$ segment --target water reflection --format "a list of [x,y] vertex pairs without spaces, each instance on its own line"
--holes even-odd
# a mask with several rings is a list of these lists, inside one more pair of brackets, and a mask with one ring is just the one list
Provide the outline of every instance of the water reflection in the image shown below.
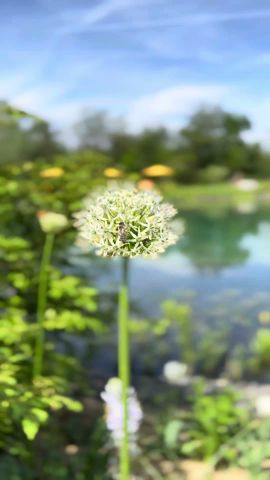
[[187,256],[193,266],[200,271],[217,271],[222,270],[226,267],[243,264],[248,260],[250,253],[248,246],[242,242],[243,238],[250,233],[256,236],[260,222],[262,221],[261,214],[254,212],[244,214],[234,211],[227,210],[222,212],[214,213],[207,211],[188,212],[183,215],[186,223],[186,233],[183,241],[179,242],[178,247],[179,251]]
[[261,221],[258,226],[256,234],[247,234],[242,238],[241,245],[249,251],[249,257],[248,262],[255,264],[263,264],[265,265],[270,264],[270,222]]
[[[227,355],[240,345],[248,345],[254,332],[258,328],[261,312],[270,312],[269,284],[270,270],[270,212],[266,209],[257,210],[247,209],[243,212],[226,210],[221,212],[202,210],[182,213],[186,226],[185,236],[164,255],[155,260],[135,259],[132,263],[130,282],[131,292],[131,316],[136,318],[161,319],[161,305],[164,300],[171,299],[189,305],[192,311],[192,321],[198,339],[208,338],[210,331],[225,338],[229,349],[222,360],[224,363]],[[80,258],[75,254],[70,268],[81,274],[90,278],[100,289],[102,293],[100,297],[102,314],[105,321],[113,326],[116,315],[116,299],[119,277],[119,261],[84,256]],[[159,372],[164,362],[179,355],[179,346],[175,339],[175,332],[171,331],[165,340],[155,339],[155,351],[151,360],[141,353],[144,349],[143,341],[133,341],[134,367],[138,372],[146,371]],[[94,356],[93,366],[106,373],[115,374],[116,370],[115,356],[116,332],[114,328],[110,334],[106,348],[100,348]],[[89,348],[93,355],[93,345]]]
[[[155,316],[159,310],[159,305],[163,299],[175,297],[179,291],[191,291],[196,292],[196,296],[201,298],[201,303],[205,304],[212,294],[218,296],[220,292],[234,289],[242,292],[250,298],[250,295],[268,289],[270,270],[270,214],[267,208],[256,211],[250,209],[245,214],[231,210],[218,211],[206,210],[183,212],[181,214],[186,224],[186,231],[184,237],[164,255],[155,260],[135,259],[132,263],[131,286],[133,298],[134,309]],[[72,268],[82,275],[88,276],[104,291],[116,293],[119,276],[119,266],[117,260],[84,257],[80,259],[75,255]]]

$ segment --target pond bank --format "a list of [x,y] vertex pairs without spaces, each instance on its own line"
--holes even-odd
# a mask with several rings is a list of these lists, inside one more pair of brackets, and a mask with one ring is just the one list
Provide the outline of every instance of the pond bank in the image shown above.
[[226,183],[201,185],[180,185],[173,182],[165,182],[160,185],[161,190],[166,199],[174,203],[177,208],[189,209],[212,208],[246,208],[258,205],[270,205],[270,180],[266,180],[258,183],[258,188],[251,190],[242,190],[234,184],[228,182]]

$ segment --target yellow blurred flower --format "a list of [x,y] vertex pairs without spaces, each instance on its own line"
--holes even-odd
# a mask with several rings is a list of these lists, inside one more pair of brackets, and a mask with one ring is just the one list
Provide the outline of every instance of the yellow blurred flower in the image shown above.
[[258,316],[259,318],[260,323],[263,324],[269,324],[270,322],[270,312],[268,311],[264,311],[260,312]]
[[103,173],[104,173],[105,176],[109,178],[118,178],[122,176],[123,174],[124,173],[120,170],[116,168],[110,167],[111,168],[106,168]]
[[53,168],[48,168],[41,171],[40,173],[40,177],[47,178],[59,177],[63,175],[64,174],[64,170],[60,167],[51,167]]
[[155,164],[142,170],[142,172],[145,176],[156,177],[166,176],[170,176],[174,175],[174,169],[168,166],[160,164]]
[[39,221],[42,231],[46,233],[57,233],[59,232],[68,226],[68,220],[66,216],[65,215],[53,212],[44,211],[41,211],[37,212],[37,217]]
[[154,183],[152,180],[147,179],[143,179],[138,182],[137,186],[139,190],[151,190],[153,189],[155,184]]

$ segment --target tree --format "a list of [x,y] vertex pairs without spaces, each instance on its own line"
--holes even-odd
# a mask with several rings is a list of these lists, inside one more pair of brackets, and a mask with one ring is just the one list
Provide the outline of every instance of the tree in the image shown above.
[[117,167],[124,167],[124,169],[128,171],[133,169],[136,164],[137,158],[137,141],[136,136],[129,133],[124,132],[116,132],[112,133],[110,137],[111,143],[111,147],[110,151],[113,165]]
[[7,165],[11,163],[21,163],[28,160],[33,160],[38,157],[43,158],[48,161],[52,160],[52,156],[56,153],[63,151],[63,147],[56,141],[55,137],[48,124],[38,117],[26,112],[13,107],[4,101],[0,101],[0,163]]
[[[196,157],[196,164],[192,167],[197,170],[204,169],[211,165],[218,165],[228,167],[230,174],[240,170],[244,172],[250,170],[250,148],[241,137],[242,133],[251,127],[250,121],[244,116],[228,113],[219,108],[212,109],[202,109],[198,111],[192,116],[188,125],[180,131],[181,145],[181,150],[191,152]],[[196,176],[196,171],[193,175]]]
[[164,128],[159,128],[157,129],[145,129],[138,137],[138,157],[137,161],[138,165],[138,168],[142,169],[153,164],[167,164],[170,155],[170,151],[168,147],[168,131]]
[[43,122],[34,123],[31,127],[25,130],[24,141],[24,148],[23,155],[26,159],[30,160],[34,160],[36,158],[42,158],[49,162],[53,160],[54,155],[59,153],[63,153],[65,150],[64,146],[56,139],[55,133],[51,130],[50,126],[47,122],[43,121]]
[[78,143],[78,148],[82,150],[89,149],[99,151],[108,151],[111,147],[111,135],[116,132],[122,132],[124,128],[124,124],[122,118],[113,118],[103,111],[88,111],[86,110],[80,120],[75,124],[74,128]]
[[140,171],[144,168],[153,164],[167,164],[172,151],[168,148],[168,131],[164,128],[160,128],[158,129],[146,129],[137,135],[124,132],[118,132],[111,135],[111,151],[114,164],[121,167],[122,166],[128,171],[136,172]]
[[78,138],[79,149],[86,150],[84,149],[104,150],[108,149],[110,145],[108,126],[108,118],[105,112],[86,112],[75,126],[75,132]]

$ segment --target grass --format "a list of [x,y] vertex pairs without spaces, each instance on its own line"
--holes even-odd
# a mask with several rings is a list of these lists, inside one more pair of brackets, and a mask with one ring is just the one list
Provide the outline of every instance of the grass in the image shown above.
[[161,190],[165,198],[174,203],[175,207],[180,207],[188,209],[199,208],[217,208],[219,207],[226,208],[230,207],[235,208],[247,205],[253,205],[270,204],[270,181],[261,181],[258,188],[253,191],[242,191],[234,185],[228,182],[226,183],[199,185],[180,185],[173,182],[167,182],[160,185]]

